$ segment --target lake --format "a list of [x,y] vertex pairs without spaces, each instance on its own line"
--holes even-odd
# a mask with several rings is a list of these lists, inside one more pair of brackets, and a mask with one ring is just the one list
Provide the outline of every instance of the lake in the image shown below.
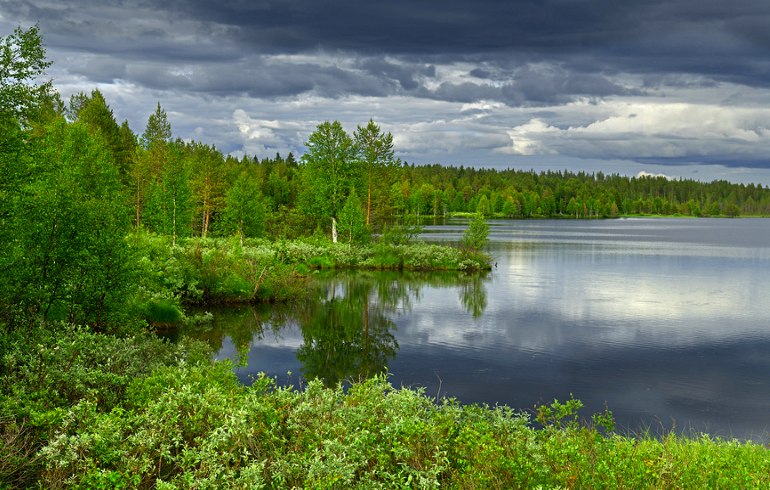
[[[505,404],[518,409],[531,409],[537,404],[574,397],[584,402],[583,416],[603,410],[605,403],[614,414],[620,431],[640,429],[706,432],[724,437],[763,440],[770,429],[770,252],[770,219],[692,219],[632,218],[612,220],[491,220],[489,251],[496,265],[490,273],[410,273],[351,271],[317,274],[318,290],[312,300],[299,306],[269,306],[215,311],[215,325],[201,335],[219,350],[218,357],[233,357],[237,346],[249,345],[248,366],[238,372],[244,382],[261,371],[277,378],[279,383],[301,384],[302,380],[317,376],[334,381],[387,369],[393,386],[423,387],[427,395],[456,397],[461,403]],[[425,227],[421,240],[457,244],[468,220],[449,220]]]

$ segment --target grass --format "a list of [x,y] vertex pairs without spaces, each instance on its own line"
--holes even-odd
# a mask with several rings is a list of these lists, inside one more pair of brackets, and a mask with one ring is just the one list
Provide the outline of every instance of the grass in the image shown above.
[[170,327],[179,325],[183,318],[183,312],[174,304],[167,300],[160,299],[151,301],[147,304],[145,318],[148,323],[157,327]]
[[170,326],[184,321],[177,308],[185,304],[237,304],[299,300],[307,294],[310,272],[320,269],[349,268],[386,270],[460,270],[467,271],[490,270],[490,258],[486,254],[446,246],[417,243],[407,245],[379,244],[358,245],[353,247],[321,240],[277,240],[247,239],[243,246],[235,239],[190,239],[173,247],[167,237],[144,234],[138,234],[131,239],[137,248],[139,276],[142,280],[141,297],[137,299],[144,318],[156,325]]

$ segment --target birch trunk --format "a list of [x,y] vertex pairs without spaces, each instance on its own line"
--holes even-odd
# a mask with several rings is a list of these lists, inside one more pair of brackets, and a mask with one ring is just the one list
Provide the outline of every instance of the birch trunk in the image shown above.
[[173,229],[173,246],[176,247],[177,230],[176,221],[176,198],[174,195],[173,200],[173,225],[172,223]]

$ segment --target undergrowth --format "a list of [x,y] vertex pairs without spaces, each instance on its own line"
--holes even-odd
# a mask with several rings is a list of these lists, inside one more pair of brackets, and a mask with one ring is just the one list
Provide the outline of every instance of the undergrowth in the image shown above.
[[577,399],[543,405],[528,413],[509,408],[459,404],[455,399],[430,399],[420,389],[394,388],[383,375],[351,384],[347,390],[324,387],[320,381],[310,381],[302,391],[277,386],[271,378],[259,375],[249,387],[238,382],[232,361],[212,362],[197,344],[174,346],[146,337],[119,339],[65,326],[25,352],[20,351],[5,360],[0,418],[2,488],[143,488],[174,489],[217,488],[489,488],[596,489],[767,488],[770,483],[770,457],[766,448],[755,444],[702,436],[630,437],[616,434],[610,410],[584,421],[578,413],[582,405]]
[[201,238],[184,241],[175,246],[171,244],[169,237],[138,233],[130,239],[137,250],[139,274],[142,281],[136,309],[143,319],[157,327],[173,327],[187,322],[184,312],[184,304],[231,304],[261,302],[291,301],[303,298],[309,291],[308,282],[314,270],[337,268],[356,268],[390,270],[460,270],[469,271],[489,269],[490,258],[482,252],[421,243],[405,244],[394,244],[387,242],[350,247],[315,238],[291,241],[283,240],[246,239],[243,244],[232,238]]

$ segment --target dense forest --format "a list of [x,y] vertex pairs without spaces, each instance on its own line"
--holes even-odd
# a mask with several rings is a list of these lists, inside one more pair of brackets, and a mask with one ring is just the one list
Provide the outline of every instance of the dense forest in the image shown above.
[[57,119],[64,126],[82,127],[108,149],[118,175],[123,195],[131,198],[135,227],[175,236],[224,236],[229,235],[297,237],[317,230],[326,234],[350,197],[365,214],[367,224],[377,227],[407,214],[443,216],[463,212],[514,218],[560,217],[589,218],[639,214],[702,216],[770,215],[770,192],[760,184],[732,184],[723,180],[709,183],[650,176],[632,177],[579,172],[478,169],[470,167],[417,166],[395,159],[391,134],[383,134],[372,120],[349,136],[337,121],[324,123],[309,137],[306,154],[299,158],[292,154],[269,157],[246,156],[239,158],[222,154],[213,144],[172,138],[171,126],[160,104],[149,118],[145,132],[137,137],[125,121],[119,126],[100,91],[73,96],[67,109],[55,97],[33,124],[41,137]]
[[708,183],[651,176],[632,177],[585,172],[477,169],[472,167],[417,166],[395,159],[391,134],[385,134],[371,121],[349,136],[337,121],[324,123],[309,137],[306,153],[298,159],[295,155],[264,157],[223,155],[215,146],[202,142],[173,139],[170,124],[160,104],[149,118],[145,132],[137,137],[125,121],[119,126],[100,91],[75,95],[66,109],[56,100],[35,124],[41,134],[55,121],[86,128],[91,136],[100,135],[112,155],[124,195],[131,197],[135,227],[176,236],[224,236],[236,233],[252,236],[296,237],[317,230],[326,234],[350,197],[366,215],[367,224],[377,227],[407,214],[443,216],[453,213],[482,213],[488,216],[519,218],[558,217],[589,218],[639,214],[702,216],[770,215],[770,192],[760,184],[732,184],[723,180]]
[[[732,184],[723,180],[709,183],[650,176],[632,177],[579,172],[478,169],[471,167],[417,166],[395,159],[391,135],[382,133],[372,121],[348,135],[337,121],[322,123],[308,140],[306,153],[298,159],[293,153],[260,159],[255,156],[233,157],[204,142],[175,140],[166,113],[159,103],[141,135],[136,135],[125,121],[119,126],[101,92],[75,94],[66,108],[54,92],[28,121],[30,138],[25,143],[55,153],[48,143],[54,134],[59,141],[77,138],[101,156],[115,175],[115,191],[131,204],[134,227],[176,237],[233,235],[297,237],[317,230],[331,234],[332,218],[337,218],[350,197],[365,215],[367,224],[377,227],[403,215],[445,215],[464,212],[515,218],[560,217],[587,218],[637,214],[704,216],[770,215],[770,192],[761,185]],[[50,154],[61,161],[77,155],[64,155],[65,147],[59,144],[58,154]]]

